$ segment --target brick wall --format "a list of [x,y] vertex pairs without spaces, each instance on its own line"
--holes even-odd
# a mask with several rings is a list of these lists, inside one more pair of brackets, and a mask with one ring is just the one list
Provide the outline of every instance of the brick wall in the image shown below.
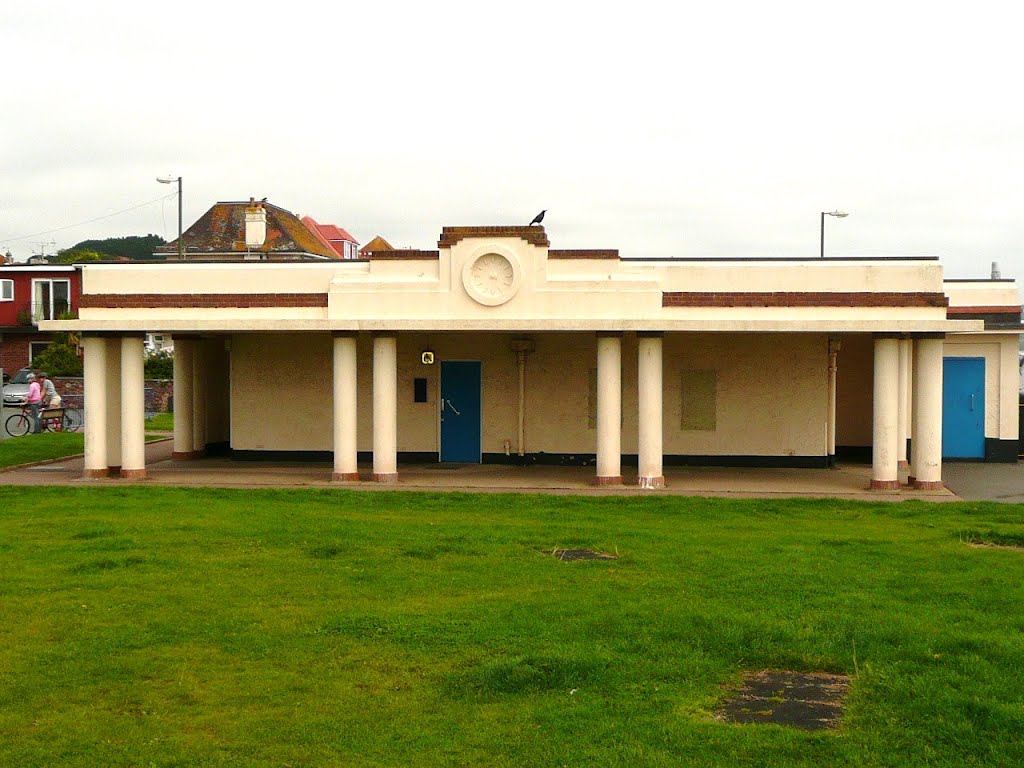
[[[170,399],[173,395],[173,380],[145,379],[145,409],[147,413],[167,412]],[[53,377],[55,388],[62,397],[67,405],[71,407],[82,407],[82,400],[84,393],[84,383],[82,377]]]
[[662,303],[663,307],[947,307],[948,298],[942,293],[908,292],[664,292]]
[[252,294],[214,294],[85,294],[80,299],[80,307],[87,308],[210,308],[328,307],[328,295],[324,293]]
[[28,366],[29,356],[29,340],[26,336],[13,339],[5,339],[0,345],[0,366],[8,375],[12,375],[18,370]]

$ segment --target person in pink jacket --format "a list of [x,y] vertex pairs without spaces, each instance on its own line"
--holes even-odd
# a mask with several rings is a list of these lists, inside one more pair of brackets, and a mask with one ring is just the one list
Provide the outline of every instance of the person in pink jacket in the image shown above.
[[33,425],[32,432],[38,434],[41,430],[41,424],[39,416],[42,397],[42,391],[39,383],[36,379],[35,375],[30,373],[26,378],[29,382],[29,386],[26,401],[29,407]]

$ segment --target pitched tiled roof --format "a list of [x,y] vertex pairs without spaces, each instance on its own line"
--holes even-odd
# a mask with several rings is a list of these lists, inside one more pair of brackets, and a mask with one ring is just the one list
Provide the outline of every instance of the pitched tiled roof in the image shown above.
[[[330,245],[323,242],[291,212],[269,203],[259,203],[267,213],[266,241],[260,246],[247,248],[245,240],[245,212],[251,202],[218,202],[182,234],[186,258],[190,255],[210,257],[219,254],[234,255],[250,252],[284,255],[282,254],[338,259],[339,255]],[[169,256],[177,253],[178,245],[176,240],[155,249],[155,253]]]
[[395,250],[391,244],[382,237],[380,235],[376,236],[368,243],[359,250],[360,256],[366,256],[373,253],[381,251],[391,251]]
[[321,224],[317,222],[310,216],[303,216],[300,221],[323,243],[334,250],[341,257],[345,257],[344,242],[349,242],[358,247],[358,242],[345,230],[333,224]]

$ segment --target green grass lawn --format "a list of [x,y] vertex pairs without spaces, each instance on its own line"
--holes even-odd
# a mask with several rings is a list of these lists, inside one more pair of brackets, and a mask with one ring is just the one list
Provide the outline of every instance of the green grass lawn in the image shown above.
[[8,438],[0,441],[0,468],[81,454],[84,449],[84,434],[81,430],[77,432],[43,432],[39,434],[29,434],[15,438]]
[[[39,434],[29,434],[0,441],[0,468],[8,467],[78,455],[84,453],[84,431],[80,430],[76,432],[43,432]],[[149,442],[165,439],[167,435],[146,435],[145,440]]]
[[[1009,541],[1024,534],[1024,508],[1008,505],[494,495],[380,492],[130,488],[0,488],[0,766],[616,765],[945,766],[1024,764],[1024,552],[968,544],[977,531]],[[840,729],[813,733],[775,726],[725,724],[713,718],[724,688],[744,671],[766,668],[842,672],[855,676]],[[621,555],[617,561],[560,562],[542,552],[557,547],[591,547]]]
[[174,427],[174,413],[158,413],[145,420],[145,428],[149,430],[162,431],[173,431]]

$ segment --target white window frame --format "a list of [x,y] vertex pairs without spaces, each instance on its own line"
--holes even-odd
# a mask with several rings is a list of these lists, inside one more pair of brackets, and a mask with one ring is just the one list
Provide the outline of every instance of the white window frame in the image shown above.
[[[54,296],[53,285],[57,283],[65,283],[67,286],[67,293],[68,301],[67,308],[70,312],[72,308],[71,282],[69,279],[51,278],[33,278],[32,283],[31,296],[32,320],[33,324],[38,324],[39,320],[50,319],[57,319],[54,309],[53,296]],[[37,290],[36,286],[40,283],[51,283],[50,298],[48,310],[49,318],[43,316],[40,312],[36,300]]]
[[10,302],[14,301],[14,283],[13,279],[0,279],[0,302]]

